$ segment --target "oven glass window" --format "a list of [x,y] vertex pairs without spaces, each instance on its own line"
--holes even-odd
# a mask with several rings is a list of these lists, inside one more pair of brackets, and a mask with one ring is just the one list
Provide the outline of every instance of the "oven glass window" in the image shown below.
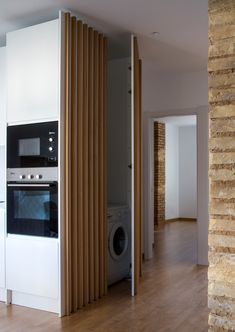
[[[50,220],[50,210],[54,203],[50,201],[50,191],[32,191],[14,190],[14,218],[23,220],[48,221]],[[55,202],[54,205],[57,207]]]
[[31,138],[27,139],[19,139],[19,156],[39,156],[40,154],[40,138]]

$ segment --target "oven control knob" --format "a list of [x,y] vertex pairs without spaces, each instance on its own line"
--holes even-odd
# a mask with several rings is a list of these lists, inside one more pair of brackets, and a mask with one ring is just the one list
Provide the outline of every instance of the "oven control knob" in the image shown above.
[[23,180],[24,179],[26,178],[25,175],[20,175],[19,178]]
[[29,174],[28,177],[28,179],[33,179],[35,177],[33,175]]
[[36,177],[36,179],[42,179],[42,175],[41,174],[37,174]]
[[51,145],[49,148],[50,153],[51,152],[53,151],[53,147]]

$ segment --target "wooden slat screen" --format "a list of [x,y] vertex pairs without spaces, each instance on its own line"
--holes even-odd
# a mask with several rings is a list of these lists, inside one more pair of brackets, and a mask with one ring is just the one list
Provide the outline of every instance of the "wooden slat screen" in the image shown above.
[[135,196],[134,205],[134,224],[135,222],[134,230],[135,234],[134,235],[134,281],[135,294],[138,292],[139,284],[139,280],[142,273],[142,109],[141,105],[142,101],[141,93],[142,89],[141,79],[142,81],[141,72],[141,61],[139,58],[139,54],[137,38],[134,37],[133,53],[134,73],[134,198]]
[[64,264],[65,314],[69,314],[105,295],[107,291],[107,253],[106,206],[107,198],[106,187],[107,183],[106,176],[106,105],[107,41],[103,35],[79,21],[69,13],[65,13],[64,19],[65,25],[64,29],[65,33],[65,56],[64,113],[64,124],[65,168],[64,172],[65,184],[65,206],[64,221],[65,225],[64,244],[64,254],[65,260]]

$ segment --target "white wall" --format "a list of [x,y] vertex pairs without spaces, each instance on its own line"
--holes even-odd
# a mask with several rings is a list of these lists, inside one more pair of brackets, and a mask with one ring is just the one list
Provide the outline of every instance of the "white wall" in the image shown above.
[[198,124],[197,128],[198,172],[197,194],[198,202],[197,231],[198,229],[198,264],[208,265],[208,221],[209,217],[208,208],[209,185],[208,174],[208,86],[208,77],[206,69],[198,72],[176,73],[160,73],[143,60],[142,80],[143,90],[142,89],[144,119],[143,130],[144,158],[143,162],[144,182],[144,197],[147,197],[144,201],[144,218],[145,222],[144,237],[144,252],[147,259],[152,258],[153,228],[154,230],[153,215],[152,182],[153,161],[152,150],[153,138],[151,132],[153,129],[153,119],[167,116],[188,115],[196,115]]
[[182,126],[166,123],[166,194],[165,198],[166,208],[165,212],[166,214],[166,219],[185,218],[197,218],[197,155],[196,132],[196,125],[186,126]]
[[206,70],[197,72],[164,74],[165,73],[159,73],[143,61],[143,70],[142,74],[143,80],[143,112],[154,112],[158,110],[183,109],[190,109],[196,107],[208,105],[208,87],[207,72]]
[[179,127],[179,217],[184,218],[197,218],[197,154],[196,131],[196,126],[187,126],[183,127]]
[[179,218],[179,134],[178,127],[174,125],[170,124],[166,124],[166,157],[165,161],[166,181],[165,202],[166,206],[165,211],[165,216],[166,220],[170,219]]

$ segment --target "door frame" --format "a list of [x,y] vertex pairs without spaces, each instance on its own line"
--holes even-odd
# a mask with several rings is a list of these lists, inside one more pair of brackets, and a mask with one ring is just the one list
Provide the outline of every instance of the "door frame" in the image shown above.
[[208,111],[208,106],[201,106],[199,107],[189,109],[163,110],[152,112],[143,112],[143,142],[144,146],[143,167],[144,186],[143,190],[145,199],[144,202],[144,212],[143,239],[144,243],[143,247],[145,259],[151,259],[153,255],[154,231],[154,149],[154,131],[153,129],[154,119],[162,117],[175,116],[197,115],[197,265],[208,265],[208,236],[209,214],[209,186],[208,169],[209,165],[208,134],[209,130]]

